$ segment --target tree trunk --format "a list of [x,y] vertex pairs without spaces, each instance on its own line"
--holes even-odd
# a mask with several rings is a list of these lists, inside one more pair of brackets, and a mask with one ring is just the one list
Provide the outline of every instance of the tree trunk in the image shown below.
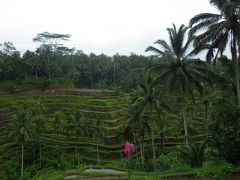
[[165,141],[164,138],[164,134],[161,135],[162,145],[163,150],[164,149],[164,145]]
[[50,66],[49,57],[48,55],[48,74],[49,80],[51,77]]
[[213,72],[216,72],[216,63],[219,52],[219,49],[218,49],[213,61]]
[[144,166],[144,157],[143,152],[142,141],[140,139],[139,144],[140,148],[141,162],[142,166]]
[[93,89],[93,82],[92,71],[90,69],[90,76],[91,86]]
[[185,138],[184,136],[185,140],[185,143],[187,147],[189,147],[188,136],[188,131],[186,118],[185,113],[185,109],[183,109],[182,115],[183,119],[184,127]]
[[98,148],[99,144],[99,136],[98,136],[97,149],[97,156],[98,164],[100,164],[99,151],[99,146]]
[[166,118],[164,114],[163,119],[162,127],[163,127],[162,135],[161,139],[162,137],[162,148],[164,149],[165,148],[165,144],[166,130],[166,125],[165,121],[166,123]]
[[[205,114],[206,128],[206,139],[208,139],[208,125],[209,127],[208,118],[208,102],[209,101],[205,100]],[[208,149],[208,143],[206,143],[206,149]]]
[[206,138],[208,138],[208,104],[207,99],[204,104],[205,104],[205,114],[206,128]]
[[[136,133],[134,131],[133,137],[134,135],[133,139],[134,137],[135,149],[137,153],[137,144]],[[136,130],[136,127],[135,128]]]
[[151,140],[152,146],[153,160],[154,171],[156,171],[156,159],[155,148],[154,141],[154,137],[153,126],[151,129]]
[[42,154],[41,150],[42,152],[41,143],[39,143],[39,159],[40,157],[39,161],[40,169],[41,167],[41,163],[42,158]]
[[35,68],[35,73],[36,81],[38,81],[38,75],[37,68]]
[[79,150],[80,149],[77,149],[77,156],[78,166],[80,163]]
[[240,91],[239,76],[239,65],[237,55],[237,50],[236,37],[233,33],[232,45],[231,49],[233,64],[234,62],[235,78],[236,88],[237,92],[238,104],[240,107]]
[[77,159],[77,147],[75,142],[75,156]]
[[23,160],[24,156],[24,144],[22,142],[22,149],[21,162],[21,177],[23,177],[23,169],[24,161],[23,163],[24,159]]

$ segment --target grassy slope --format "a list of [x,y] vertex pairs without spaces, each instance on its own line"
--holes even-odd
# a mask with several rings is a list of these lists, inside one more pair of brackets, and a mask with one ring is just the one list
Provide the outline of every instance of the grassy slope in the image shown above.
[[[16,107],[26,102],[33,102],[37,99],[41,99],[46,110],[45,109],[44,115],[49,118],[46,123],[47,125],[47,131],[44,136],[44,139],[46,143],[50,148],[58,145],[66,150],[65,152],[70,155],[74,154],[75,141],[73,135],[67,134],[63,131],[60,136],[53,133],[53,126],[52,122],[55,112],[61,112],[61,117],[64,119],[70,119],[73,113],[77,110],[81,111],[85,115],[90,118],[95,118],[99,114],[103,122],[104,132],[103,141],[99,144],[100,157],[103,162],[119,159],[121,158],[121,153],[123,149],[123,139],[118,135],[121,135],[127,122],[127,113],[126,107],[127,101],[124,95],[111,91],[68,89],[57,89],[55,95],[51,95],[49,91],[42,93],[41,91],[27,92],[23,94],[5,95],[0,98],[0,138],[6,139],[5,126],[10,121],[11,115],[15,112],[10,108]],[[96,162],[96,138],[88,139],[90,138],[81,138],[77,144],[81,151],[81,159],[92,162]],[[172,147],[183,143],[183,137],[169,137],[166,143],[166,147]],[[0,147],[1,152],[7,151],[9,155],[9,150],[13,148],[14,144],[1,142]],[[204,135],[194,137],[196,142],[204,138]],[[161,140],[156,138],[156,145],[161,145]],[[145,144],[149,144],[150,139],[146,136]]]

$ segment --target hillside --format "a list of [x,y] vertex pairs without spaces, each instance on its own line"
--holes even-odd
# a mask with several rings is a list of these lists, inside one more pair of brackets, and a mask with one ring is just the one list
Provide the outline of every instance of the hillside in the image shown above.
[[[62,129],[59,134],[54,133],[53,123],[55,114],[60,113],[60,118],[67,122],[72,116],[78,110],[90,120],[99,117],[103,124],[103,136],[99,147],[100,161],[106,162],[123,158],[124,139],[124,131],[127,124],[128,117],[127,114],[127,95],[111,91],[103,90],[75,89],[57,89],[53,95],[50,89],[43,92],[43,91],[35,89],[23,92],[19,94],[11,95],[2,95],[0,102],[0,135],[1,139],[5,139],[0,147],[1,156],[7,157],[19,147],[14,143],[6,141],[7,134],[6,125],[10,122],[11,118],[14,113],[14,108],[18,107],[26,102],[34,102],[40,99],[42,104],[45,108],[44,115],[46,118],[46,127],[43,140],[47,148],[55,148],[58,146],[63,149],[66,154],[70,156],[74,155],[75,147],[75,141],[74,136]],[[80,152],[81,161],[88,162],[96,162],[97,160],[96,150],[97,138],[81,137],[77,143],[77,147]],[[171,147],[183,144],[183,137],[168,137],[165,144],[165,147]],[[204,135],[200,135],[193,136],[192,139],[198,141],[204,138]],[[156,144],[160,149],[161,143],[161,139],[157,138],[156,140]],[[146,135],[145,146],[147,146],[150,142],[150,138]]]

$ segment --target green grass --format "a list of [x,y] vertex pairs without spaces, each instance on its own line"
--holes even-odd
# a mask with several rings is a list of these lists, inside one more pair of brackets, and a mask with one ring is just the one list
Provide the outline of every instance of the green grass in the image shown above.
[[[36,88],[40,88],[43,84],[45,80],[42,78],[40,78],[37,82],[35,78],[36,77],[24,77],[26,78],[15,81],[17,80],[5,80],[0,82],[0,92],[3,92],[10,93],[8,92],[17,93],[20,91]],[[74,87],[73,82],[71,79],[61,78],[54,78],[54,77],[48,80],[49,82],[48,88],[72,88]]]
[[[122,139],[119,139],[119,134],[123,132],[123,128],[127,121],[127,112],[126,108],[127,102],[125,96],[121,97],[117,95],[112,91],[87,90],[67,89],[58,90],[56,90],[56,95],[43,94],[17,95],[2,96],[0,100],[0,129],[4,129],[7,123],[11,120],[11,116],[14,112],[12,108],[17,107],[26,102],[33,103],[40,98],[45,107],[45,111],[43,115],[46,117],[46,132],[43,139],[48,148],[54,148],[57,144],[64,149],[65,154],[73,153],[71,154],[74,155],[75,141],[73,135],[67,134],[63,131],[58,135],[54,134],[52,125],[52,121],[56,112],[61,112],[60,117],[66,120],[70,120],[74,112],[78,110],[89,119],[94,119],[99,115],[103,122],[104,135],[100,145],[99,146],[100,155],[103,161],[109,162],[109,159],[120,159],[120,152],[122,151],[124,143]],[[97,142],[96,138],[90,138],[86,137],[84,138],[79,138],[77,144],[81,149],[83,158],[90,162],[96,162],[96,148]],[[183,137],[167,137],[165,144],[166,147],[173,147],[183,144]],[[161,140],[157,136],[155,140],[157,147],[161,147]],[[202,139],[206,135],[200,135],[192,138],[195,142],[195,138],[198,141]],[[152,140],[146,135],[145,144],[146,146]],[[4,149],[9,149],[4,147],[0,148],[4,153]],[[98,97],[102,98],[103,95],[105,99],[98,99]],[[77,92],[80,95],[72,95]],[[0,134],[1,136],[5,136],[5,134]],[[58,94],[60,92],[63,94]]]

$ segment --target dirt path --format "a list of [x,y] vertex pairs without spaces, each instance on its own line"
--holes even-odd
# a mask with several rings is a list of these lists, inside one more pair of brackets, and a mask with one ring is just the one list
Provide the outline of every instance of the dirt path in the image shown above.
[[115,174],[126,174],[126,172],[113,169],[102,168],[100,169],[94,169],[90,168],[83,171],[84,172],[98,172],[102,173]]
[[73,176],[67,176],[69,177],[65,177],[64,179],[77,180],[124,180],[128,178],[125,177],[115,176],[111,176],[97,177],[87,177],[89,178],[85,177]]
[[64,177],[64,179],[71,179],[69,180],[73,179],[78,180],[78,179],[91,180],[113,180],[122,179],[126,179],[126,177],[117,176],[118,175],[126,174],[127,172],[122,171],[113,169],[105,168],[97,169],[91,168],[89,168],[85,170],[82,172],[93,173],[103,173],[112,174],[116,175],[116,176],[112,176],[96,177],[84,177],[80,175],[72,175]]

